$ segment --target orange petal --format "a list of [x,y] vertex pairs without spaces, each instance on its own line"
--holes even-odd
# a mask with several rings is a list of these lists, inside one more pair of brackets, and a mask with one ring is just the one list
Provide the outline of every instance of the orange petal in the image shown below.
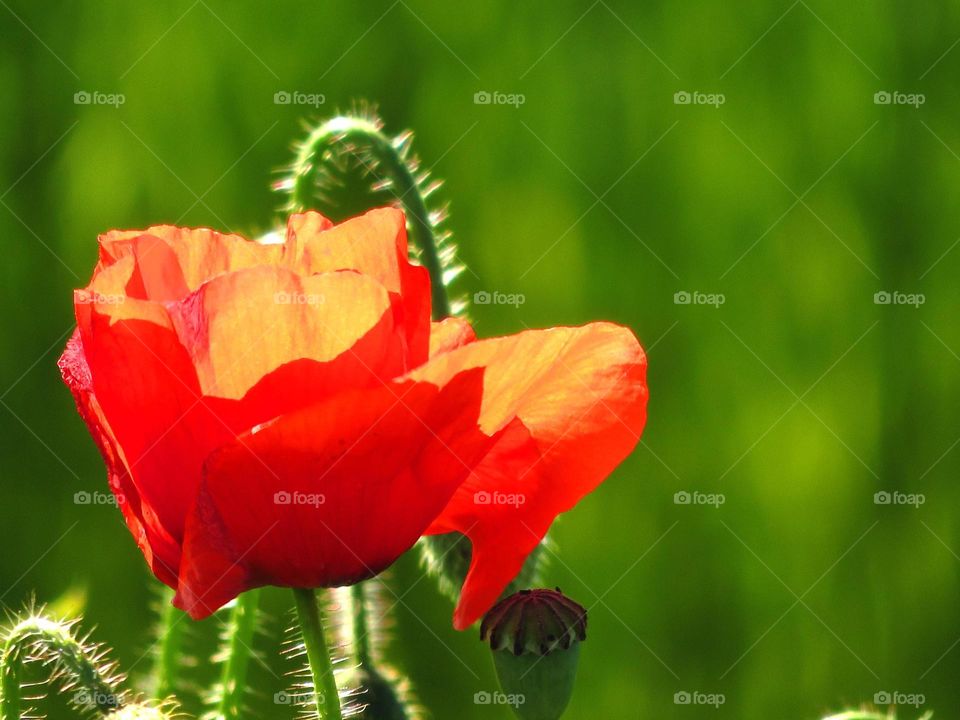
[[310,274],[349,269],[371,276],[380,282],[394,298],[396,327],[402,327],[408,344],[409,369],[426,361],[428,351],[430,326],[430,280],[428,270],[409,262],[405,218],[402,212],[394,208],[378,208],[334,226],[317,213],[311,212],[290,216],[287,229],[286,260],[302,274]]
[[467,321],[458,317],[448,317],[439,322],[431,323],[431,329],[429,354],[431,358],[439,354],[446,353],[476,340],[475,332]]
[[195,229],[161,225],[142,230],[124,231],[112,231],[100,236],[100,262],[97,272],[137,250],[144,237],[161,241],[173,251],[188,289],[193,290],[214,276],[260,265],[274,264],[280,261],[283,251],[281,246],[255,243],[237,235],[220,233],[206,228]]
[[473,545],[472,563],[455,615],[455,627],[465,628],[487,611],[519,569],[528,553],[543,536],[558,513],[568,510],[600,483],[628,455],[638,441],[646,419],[646,360],[640,345],[629,330],[607,323],[596,323],[582,327],[523,332],[515,336],[478,341],[431,359],[426,365],[409,374],[410,378],[440,383],[465,368],[486,368],[481,427],[487,433],[503,432],[497,445],[476,469],[431,527],[430,533],[457,531],[469,536]]
[[[169,306],[173,324],[196,369],[202,393],[211,396],[240,399],[263,377],[285,364],[303,359],[326,363],[347,352],[355,359],[353,372],[335,379],[340,389],[369,384],[372,380],[393,378],[402,372],[405,364],[402,339],[394,329],[391,305],[387,292],[375,279],[351,271],[326,273],[303,278],[285,267],[265,266],[218,276],[179,303]],[[379,339],[367,345],[368,351],[363,355],[353,346],[375,328]]]

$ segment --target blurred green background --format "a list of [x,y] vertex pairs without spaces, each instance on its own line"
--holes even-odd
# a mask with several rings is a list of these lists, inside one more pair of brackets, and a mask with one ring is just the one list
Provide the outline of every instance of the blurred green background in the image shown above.
[[[54,364],[72,326],[71,289],[85,284],[95,261],[97,232],[167,222],[253,233],[270,228],[280,199],[268,190],[306,118],[327,116],[361,98],[376,102],[389,131],[416,130],[415,150],[443,179],[466,272],[455,291],[523,293],[524,305],[481,305],[470,311],[481,336],[606,318],[632,327],[649,350],[651,402],[644,442],[602,488],[556,524],[548,580],[589,607],[592,625],[569,718],[811,718],[889,693],[920,693],[926,708],[948,718],[960,709],[960,522],[958,508],[960,349],[960,239],[958,94],[960,6],[945,3],[766,1],[641,4],[617,0],[565,4],[492,2],[270,3],[191,0],[152,4],[2,0],[0,4],[0,230],[2,234],[0,352],[1,605],[15,610],[33,595],[46,602],[74,587],[86,592],[85,621],[135,676],[147,671],[153,582],[114,507],[74,504],[75,492],[105,489],[105,472]],[[490,659],[473,631],[457,634],[450,626],[451,606],[408,556],[394,570],[398,609],[395,656],[436,718],[508,718],[506,709],[474,704],[474,692],[496,689]],[[284,716],[268,699],[284,685],[276,651],[290,598],[270,592],[271,621],[257,643],[271,667],[257,667],[259,717]],[[675,705],[675,692],[723,693],[721,707]],[[923,493],[923,505],[876,504],[875,492]],[[124,94],[123,105],[75,104],[76,92]],[[482,91],[524,95],[522,106],[474,103]],[[273,102],[282,91],[324,95],[318,107]],[[724,495],[721,507],[675,502],[677,492]],[[877,303],[876,292],[923,294],[922,304]],[[199,648],[217,621],[192,629]],[[49,716],[71,717],[55,700]]]

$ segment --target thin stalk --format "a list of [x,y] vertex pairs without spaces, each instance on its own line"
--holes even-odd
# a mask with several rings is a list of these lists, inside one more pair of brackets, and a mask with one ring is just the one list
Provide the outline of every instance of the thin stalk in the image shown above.
[[354,658],[359,666],[366,668],[372,663],[369,622],[369,613],[366,600],[366,582],[361,582],[350,587],[352,618],[352,643]]
[[252,647],[254,641],[260,597],[260,590],[252,590],[241,594],[232,609],[223,638],[223,649],[225,659],[219,683],[219,694],[216,708],[212,717],[216,720],[232,720],[242,716],[244,696],[247,688],[247,672],[253,652]]
[[311,589],[295,588],[293,591],[303,639],[312,677],[317,711],[319,720],[342,720],[339,695],[323,625],[323,619],[315,591]]
[[179,671],[181,666],[180,657],[186,625],[184,613],[171,603],[175,591],[164,586],[161,599],[162,607],[158,633],[158,642],[153,685],[153,695],[156,700],[163,700],[175,695],[177,690]]

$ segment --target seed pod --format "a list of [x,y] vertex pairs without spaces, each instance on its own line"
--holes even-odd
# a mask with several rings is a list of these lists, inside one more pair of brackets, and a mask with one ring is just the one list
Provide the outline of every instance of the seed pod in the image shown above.
[[559,720],[571,699],[579,655],[579,644],[586,639],[587,614],[584,608],[562,594],[559,589],[554,590],[542,589],[521,591],[500,602],[489,611],[481,625],[481,640],[490,644],[497,673],[506,701],[521,720]]

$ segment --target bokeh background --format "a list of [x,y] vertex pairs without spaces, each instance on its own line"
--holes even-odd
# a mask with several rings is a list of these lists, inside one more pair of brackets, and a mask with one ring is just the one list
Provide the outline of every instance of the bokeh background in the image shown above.
[[[376,102],[389,130],[415,129],[417,153],[443,178],[465,272],[455,291],[521,293],[523,305],[481,305],[470,310],[481,336],[604,318],[633,327],[650,353],[650,420],[641,445],[604,486],[556,524],[548,580],[590,608],[591,629],[569,718],[813,718],[890,693],[921,694],[925,705],[900,710],[908,719],[930,709],[947,718],[960,711],[960,525],[957,477],[960,466],[960,284],[960,132],[956,80],[960,65],[960,6],[944,3],[777,1],[660,3],[344,2],[313,3],[189,0],[150,4],[0,0],[0,238],[0,405],[0,528],[0,605],[15,610],[29,599],[84,601],[84,621],[136,677],[147,672],[154,586],[114,507],[75,504],[75,492],[104,490],[104,470],[55,366],[72,324],[71,289],[84,284],[95,261],[97,232],[167,222],[255,233],[271,228],[280,199],[268,189],[306,118],[325,117],[361,99]],[[415,558],[404,558],[393,573],[400,604],[393,655],[436,718],[508,718],[507,709],[474,704],[474,693],[496,689],[490,658],[474,632],[456,633],[450,626],[451,605],[421,573]],[[268,666],[255,669],[260,702],[250,717],[284,717],[269,697],[284,686],[275,648],[289,618],[287,593],[269,592],[270,619],[258,641]],[[217,621],[192,627],[198,678],[210,670],[202,650]],[[675,705],[675,692],[723,693],[722,706]],[[121,106],[75,103],[77,92],[123,94]],[[282,91],[323,95],[323,105],[274,104]],[[522,105],[474,103],[483,91],[524,96]],[[722,496],[721,506],[675,502],[681,492]],[[875,492],[919,494],[914,505],[875,502]],[[71,717],[55,698],[49,716]],[[877,292],[903,293],[884,305]]]

